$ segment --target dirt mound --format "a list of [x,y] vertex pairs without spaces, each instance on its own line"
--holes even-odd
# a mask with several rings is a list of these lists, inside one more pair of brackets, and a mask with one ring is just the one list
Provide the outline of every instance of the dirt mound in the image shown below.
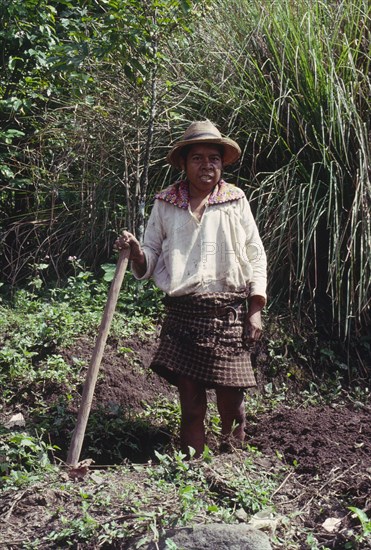
[[[148,368],[157,344],[155,335],[136,335],[130,338],[109,338],[104,350],[81,453],[81,458],[92,458],[96,465],[120,464],[126,460],[141,463],[145,463],[155,457],[155,451],[160,449],[170,442],[171,436],[165,421],[159,420],[152,422],[142,420],[140,413],[152,414],[146,408],[160,406],[162,400],[173,402],[176,408],[176,390],[156,375]],[[68,414],[63,425],[59,422],[57,429],[51,436],[52,443],[61,449],[57,457],[65,461],[67,454],[66,441],[70,440],[71,433],[74,428],[83,390],[82,384],[73,401],[68,403]],[[74,343],[68,350],[64,350],[63,354],[67,361],[88,366],[93,353],[94,342],[92,338],[85,337]],[[58,401],[55,396],[50,396],[50,406],[58,420]]]
[[[367,549],[371,546],[360,536],[357,544],[353,536],[359,527],[359,521],[349,510],[350,505],[368,515],[371,509],[371,412],[369,407],[334,406],[328,406],[301,408],[283,408],[261,416],[249,425],[249,443],[257,448],[267,457],[279,456],[289,467],[294,467],[277,494],[275,504],[280,511],[288,516],[300,509],[302,525],[316,533],[317,548],[332,548],[339,550],[346,548]],[[326,522],[339,522],[333,531],[325,528]],[[299,547],[304,550],[310,547],[304,544]],[[354,545],[350,546],[349,540],[354,540]]]
[[298,473],[314,475],[328,472],[335,467],[344,470],[355,467],[366,470],[371,467],[371,409],[363,408],[358,409],[347,407],[322,406],[318,407],[281,409],[272,413],[263,415],[257,421],[256,425],[251,427],[250,433],[251,437],[250,442],[264,453],[270,454],[279,453],[288,464],[295,466]]
[[[142,409],[145,403],[152,403],[161,396],[170,398],[176,395],[174,388],[157,376],[148,368],[157,345],[156,335],[149,336],[134,336],[128,339],[120,340],[109,338],[105,347],[96,387],[92,409],[99,407],[119,407],[132,413]],[[82,338],[65,353],[67,360],[72,361],[77,358],[88,365],[93,352],[94,343],[91,339]]]

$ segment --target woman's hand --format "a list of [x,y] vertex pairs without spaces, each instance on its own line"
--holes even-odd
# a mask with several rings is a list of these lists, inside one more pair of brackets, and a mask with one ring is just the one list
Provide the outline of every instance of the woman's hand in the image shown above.
[[118,251],[130,247],[130,252],[129,259],[136,263],[138,266],[142,266],[146,264],[146,259],[143,251],[139,242],[133,234],[125,230],[124,230],[120,236],[116,240],[114,244],[114,249]]
[[251,343],[255,342],[260,339],[262,332],[262,327],[261,310],[264,306],[265,300],[262,296],[253,296],[249,299],[249,303],[248,310],[246,314],[244,331],[245,339]]
[[248,338],[252,343],[260,339],[262,332],[262,326],[261,313],[262,312],[258,311],[250,315],[249,312],[246,317],[246,321],[245,330],[248,336]]

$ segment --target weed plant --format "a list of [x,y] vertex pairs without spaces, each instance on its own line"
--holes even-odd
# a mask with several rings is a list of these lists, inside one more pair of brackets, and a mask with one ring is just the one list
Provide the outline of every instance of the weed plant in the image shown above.
[[[74,546],[79,543],[93,546],[97,544],[116,544],[123,540],[132,539],[138,547],[159,540],[165,529],[186,526],[196,523],[218,522],[237,523],[236,510],[244,509],[249,515],[271,503],[271,496],[282,479],[281,473],[267,474],[254,467],[252,460],[246,460],[241,456],[225,465],[215,460],[207,447],[201,460],[187,460],[184,454],[178,451],[166,453],[157,452],[155,463],[124,465],[109,471],[102,470],[79,483],[74,483],[59,476],[46,476],[45,461],[38,469],[36,461],[37,453],[45,454],[46,446],[42,444],[37,445],[27,439],[23,458],[28,469],[28,483],[34,486],[34,495],[45,489],[46,483],[51,494],[68,495],[68,507],[63,499],[59,501],[57,511],[49,520],[50,528],[40,539],[34,539],[34,548],[41,548],[48,543],[63,547]],[[18,478],[2,486],[8,491],[26,486],[25,479],[21,482]],[[8,466],[19,470],[18,458],[8,452]],[[13,440],[13,445],[21,443],[23,435],[19,434],[18,440]],[[45,477],[44,481],[37,475],[43,468]]]
[[55,467],[50,463],[50,454],[57,450],[56,447],[44,442],[42,437],[38,434],[33,436],[23,431],[13,432],[0,428],[0,488],[5,490],[8,489],[13,489],[17,490],[21,487],[28,486],[36,483],[47,476],[55,477],[56,471]]

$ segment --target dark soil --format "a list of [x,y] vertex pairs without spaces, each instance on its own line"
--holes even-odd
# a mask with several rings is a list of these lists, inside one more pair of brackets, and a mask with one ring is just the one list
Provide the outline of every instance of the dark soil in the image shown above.
[[264,453],[269,454],[280,453],[286,462],[295,466],[298,473],[308,476],[325,475],[335,468],[339,471],[345,471],[356,467],[359,471],[370,469],[371,465],[371,421],[370,410],[361,408],[357,409],[343,406],[327,406],[302,408],[283,408],[273,413],[262,415],[250,429],[251,437],[250,442]]
[[[294,466],[294,481],[290,480],[277,496],[276,505],[285,515],[300,513],[303,521],[302,526],[311,530],[322,545],[313,548],[342,550],[346,548],[367,549],[371,548],[371,538],[370,534],[359,542],[353,542],[353,546],[348,546],[357,523],[349,510],[350,506],[363,510],[370,518],[371,505],[371,409],[367,408],[334,405],[303,408],[281,408],[271,413],[262,415],[250,424],[248,441],[269,457],[276,455],[280,457],[288,464]],[[326,532],[323,526],[328,518],[341,520],[339,530],[335,529],[333,533]],[[313,547],[302,543],[299,548],[310,549]]]
[[[142,410],[144,403],[152,403],[160,396],[169,397],[175,394],[174,390],[166,383],[148,369],[156,344],[156,337],[152,335],[147,337],[134,337],[120,342],[112,338],[108,339],[100,368],[100,372],[94,396],[93,408],[115,406],[132,413]],[[87,366],[93,351],[93,342],[88,338],[79,340],[70,350],[63,352],[69,362],[75,358],[85,361]]]

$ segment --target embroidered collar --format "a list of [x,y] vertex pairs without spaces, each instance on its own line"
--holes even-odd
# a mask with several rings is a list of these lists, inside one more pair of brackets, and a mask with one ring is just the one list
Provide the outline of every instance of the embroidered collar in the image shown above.
[[[188,209],[189,201],[189,188],[186,180],[179,180],[174,184],[155,195],[155,199],[163,200],[180,208]],[[244,192],[234,185],[226,183],[224,180],[220,180],[220,182],[216,185],[209,198],[208,205],[224,203],[240,199],[244,196]]]

